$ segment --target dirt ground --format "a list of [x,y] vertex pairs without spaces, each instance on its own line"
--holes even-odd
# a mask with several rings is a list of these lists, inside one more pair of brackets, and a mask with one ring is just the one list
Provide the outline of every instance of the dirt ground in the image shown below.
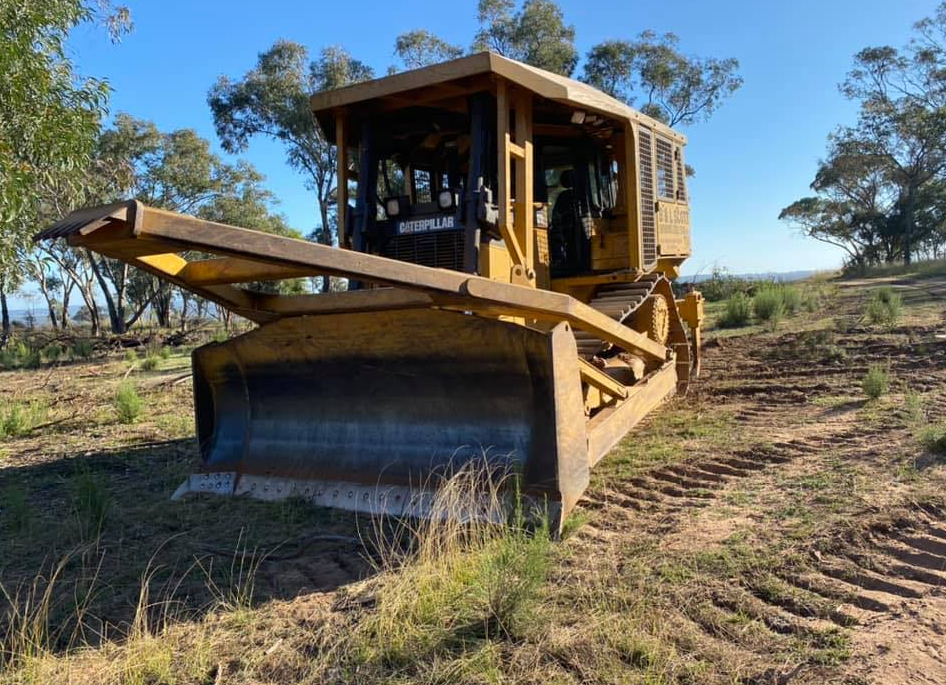
[[[906,314],[893,329],[866,325],[862,316],[866,296],[878,281],[821,283],[822,307],[790,317],[774,332],[759,328],[711,332],[705,350],[702,376],[686,396],[673,399],[637,428],[600,464],[562,543],[544,597],[542,633],[502,647],[500,682],[863,683],[946,683],[946,462],[922,437],[946,421],[946,281],[891,281],[907,302]],[[271,504],[206,497],[171,504],[169,495],[196,463],[188,382],[177,382],[188,361],[181,352],[147,373],[118,358],[0,374],[0,403],[30,400],[48,403],[47,429],[0,441],[0,580],[7,593],[25,597],[38,576],[46,580],[58,565],[59,648],[120,636],[133,619],[144,577],[153,595],[173,599],[175,622],[196,622],[219,599],[250,593],[263,625],[278,614],[280,635],[304,653],[304,638],[285,637],[297,627],[319,624],[341,607],[349,585],[371,575],[370,521],[293,502]],[[116,386],[127,373],[147,402],[142,419],[131,425],[117,423],[111,403]],[[867,400],[859,384],[872,363],[889,368],[891,390],[878,400]],[[270,649],[265,635],[237,648],[231,672],[241,672],[239,650]],[[293,682],[256,675],[231,682]],[[83,620],[74,619],[76,604],[83,606]]]

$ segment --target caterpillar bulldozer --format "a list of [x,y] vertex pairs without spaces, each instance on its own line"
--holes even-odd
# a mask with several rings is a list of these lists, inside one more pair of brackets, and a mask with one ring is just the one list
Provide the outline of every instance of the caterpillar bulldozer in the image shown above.
[[[76,211],[36,236],[37,240],[60,239],[140,268],[259,324],[249,333],[193,351],[194,400],[201,465],[174,495],[207,492],[274,499],[299,496],[319,505],[365,512],[424,516],[437,476],[477,458],[516,476],[522,495],[544,503],[557,527],[588,486],[590,470],[631,428],[673,392],[683,392],[699,368],[702,297],[694,291],[677,300],[671,284],[691,249],[683,135],[585,84],[486,52],[313,95],[310,107],[326,139],[335,142],[339,246],[329,246],[218,224],[128,201]],[[329,275],[346,288],[304,296],[266,293],[245,284]]]

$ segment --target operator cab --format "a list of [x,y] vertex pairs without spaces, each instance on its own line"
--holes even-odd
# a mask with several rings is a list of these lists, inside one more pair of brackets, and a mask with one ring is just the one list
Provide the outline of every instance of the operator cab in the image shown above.
[[690,253],[690,224],[682,153],[686,138],[660,123],[585,84],[489,53],[481,53],[312,96],[313,111],[325,136],[335,142],[339,157],[337,195],[340,247],[412,263],[476,274],[495,280],[589,296],[594,282],[609,273],[636,274],[657,270],[673,275]]
[[537,178],[535,202],[544,204],[548,209],[548,241],[551,274],[553,278],[578,275],[591,272],[591,239],[594,229],[594,219],[608,218],[616,205],[617,184],[616,165],[604,149],[597,148],[590,139],[566,140],[545,139],[540,141],[538,160],[540,168]]
[[[464,259],[467,226],[475,223],[481,244],[503,240],[498,226],[495,120],[489,121],[487,113],[496,110],[492,98],[471,99],[468,116],[418,107],[396,113],[385,120],[372,119],[365,132],[370,144],[363,147],[355,178],[365,179],[364,190],[349,211],[354,220],[345,223],[351,229],[359,228],[356,249],[394,259],[460,271],[470,270]],[[591,273],[592,237],[596,220],[608,219],[617,202],[617,165],[606,147],[575,129],[565,136],[545,135],[536,139],[533,198],[537,228],[547,230],[548,259],[551,277],[565,277]],[[356,238],[354,230],[346,238]],[[513,172],[511,186],[516,187]]]

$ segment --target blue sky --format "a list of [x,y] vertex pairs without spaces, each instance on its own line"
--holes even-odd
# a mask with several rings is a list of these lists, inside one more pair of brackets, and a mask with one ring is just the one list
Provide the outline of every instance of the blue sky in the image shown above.
[[[707,271],[715,262],[736,272],[834,268],[841,263],[840,251],[797,236],[776,218],[780,209],[807,192],[828,134],[839,123],[852,121],[855,110],[836,90],[855,52],[868,45],[905,43],[913,22],[933,12],[934,0],[798,0],[787,2],[677,0],[673,3],[561,0],[567,21],[575,25],[580,54],[603,39],[632,37],[644,29],[677,32],[684,50],[698,55],[739,58],[745,85],[710,121],[684,130],[690,139],[686,157],[698,173],[690,182],[695,251],[684,272]],[[70,45],[81,73],[107,78],[114,90],[110,110],[154,120],[163,130],[189,126],[217,143],[206,99],[207,90],[220,74],[238,77],[254,65],[257,55],[280,37],[300,42],[315,52],[325,45],[342,44],[381,75],[393,61],[393,37],[407,30],[424,27],[452,42],[468,45],[476,29],[475,0],[452,2],[349,0],[342,2],[283,0],[124,0],[132,9],[136,30],[115,47],[100,32],[87,27],[77,31]],[[264,172],[292,225],[307,232],[318,214],[298,175],[285,165],[282,150],[275,144],[256,139],[244,156]]]

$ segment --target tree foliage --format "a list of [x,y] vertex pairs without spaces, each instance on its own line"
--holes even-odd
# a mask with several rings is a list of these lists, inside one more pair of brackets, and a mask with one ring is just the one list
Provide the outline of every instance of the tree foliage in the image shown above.
[[797,201],[783,210],[780,216],[809,236],[844,248],[854,266],[901,260],[908,264],[919,250],[935,256],[943,245],[946,202],[946,3],[942,3],[933,16],[914,24],[915,35],[908,45],[900,49],[887,46],[865,48],[854,57],[854,66],[840,86],[841,93],[860,104],[856,124],[839,127],[829,139],[828,157],[821,163],[811,187],[817,195]]
[[688,56],[679,50],[679,39],[675,34],[667,33],[661,36],[652,31],[645,31],[635,40],[608,40],[594,46],[587,54],[583,77],[584,81],[622,101],[640,108],[642,112],[670,125],[689,125],[707,120],[728,97],[741,87],[743,81],[737,72],[740,63],[734,58],[719,59]]
[[[208,98],[218,135],[225,150],[232,153],[244,151],[253,137],[264,137],[281,143],[285,148],[289,164],[304,176],[306,186],[316,194],[320,223],[314,234],[320,243],[332,245],[336,237],[335,206],[335,150],[331,142],[326,140],[313,118],[309,105],[309,99],[312,93],[366,80],[373,76],[373,70],[337,45],[323,49],[317,58],[310,60],[308,51],[304,46],[287,41],[279,41],[259,56],[256,66],[237,81],[223,75],[212,88]],[[328,277],[324,287],[328,289]]]
[[565,23],[563,12],[555,0],[525,0],[517,12],[513,0],[478,0],[478,17],[480,28],[474,39],[473,50],[491,50],[501,55],[565,76],[572,75],[578,61],[578,52],[574,45],[575,27]]
[[[96,171],[89,182],[100,203],[133,197],[150,206],[236,224],[248,228],[298,236],[286,224],[282,216],[271,214],[272,194],[262,188],[264,177],[247,162],[226,163],[211,151],[209,142],[190,128],[163,133],[151,122],[120,113],[110,128],[102,133],[98,143],[94,167]],[[165,282],[118,261],[90,254],[89,258],[105,298],[113,331],[122,333],[151,305],[162,325],[169,326],[172,301],[176,291]],[[176,293],[186,301],[190,297],[183,293]]]
[[82,171],[93,150],[100,119],[107,103],[108,87],[102,80],[78,77],[66,49],[66,42],[72,29],[83,23],[100,21],[105,22],[115,40],[130,27],[130,16],[125,8],[113,8],[103,1],[93,5],[83,0],[44,0],[40,2],[0,0],[0,162],[0,295],[3,302],[3,333],[9,329],[5,294],[19,286],[28,249],[28,238],[38,223],[44,200],[51,188],[78,190]]
[[406,69],[414,69],[457,58],[463,55],[464,51],[462,47],[448,43],[425,29],[418,29],[399,35],[395,41],[395,53]]

